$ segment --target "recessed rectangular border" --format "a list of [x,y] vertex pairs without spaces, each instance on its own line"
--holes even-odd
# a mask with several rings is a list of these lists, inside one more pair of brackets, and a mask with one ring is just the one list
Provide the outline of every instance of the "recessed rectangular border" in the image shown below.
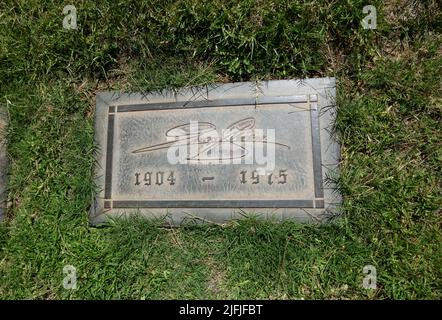
[[114,112],[118,113],[148,111],[156,110],[181,109],[186,105],[184,109],[201,108],[236,106],[301,103],[308,103],[310,107],[310,114],[313,166],[314,192],[316,198],[323,198],[322,172],[321,165],[321,151],[319,131],[319,124],[316,95],[297,95],[293,96],[262,97],[259,99],[226,99],[194,101],[188,102],[187,105],[183,102],[158,103],[148,104],[116,105],[108,105],[108,125],[105,180],[105,196],[106,200],[112,208],[179,208],[183,207],[188,208],[277,208],[281,207],[294,208],[316,208],[316,199],[289,199],[267,200],[142,200],[112,200],[112,173],[115,120],[115,116]]
[[199,108],[218,107],[241,106],[255,105],[272,104],[299,103],[305,103],[309,102],[306,95],[296,95],[294,96],[283,96],[271,97],[249,98],[227,99],[207,100],[189,101],[143,104],[121,105],[118,106],[118,112],[133,112],[153,110],[184,109]]
[[115,200],[112,202],[113,208],[189,208],[219,208],[223,207],[228,208],[277,208],[281,207],[294,208],[313,208],[313,200]]
[[312,142],[313,166],[314,175],[315,197],[318,198],[324,198],[323,185],[321,153],[320,132],[318,111],[318,107],[317,102],[310,102],[310,111]]
[[105,188],[105,198],[109,200],[112,196],[112,178],[113,156],[114,134],[115,114],[109,114],[108,119],[107,145],[106,152],[106,165]]

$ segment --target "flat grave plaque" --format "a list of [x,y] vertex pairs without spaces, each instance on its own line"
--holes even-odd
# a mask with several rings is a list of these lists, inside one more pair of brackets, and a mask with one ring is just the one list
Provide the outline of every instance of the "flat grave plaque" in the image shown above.
[[337,174],[339,158],[339,146],[332,133],[335,119],[335,78],[315,78],[317,79],[235,83],[182,89],[175,92],[166,91],[154,94],[107,92],[98,94],[96,98],[95,133],[97,149],[96,184],[99,188],[90,211],[91,224],[98,224],[110,217],[118,217],[135,213],[151,218],[164,218],[174,226],[189,221],[223,222],[250,214],[279,220],[290,218],[300,221],[321,221],[338,211],[340,197],[329,177]]

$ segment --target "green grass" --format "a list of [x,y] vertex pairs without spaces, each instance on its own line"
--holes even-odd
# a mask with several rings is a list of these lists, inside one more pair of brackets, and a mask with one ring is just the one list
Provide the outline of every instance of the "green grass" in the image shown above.
[[[202,298],[339,299],[417,299],[442,298],[441,132],[442,8],[437,1],[371,1],[378,8],[378,29],[369,31],[361,28],[363,1],[230,1],[76,1],[79,30],[69,31],[62,28],[62,6],[55,1],[7,1],[0,3],[0,105],[8,109],[10,123],[7,134],[10,161],[7,218],[0,226],[0,298],[63,299],[92,298],[147,299]],[[111,222],[98,228],[88,226],[88,211],[93,190],[93,128],[94,96],[97,91],[114,89],[146,91],[228,81],[304,77],[335,76],[338,80],[338,116],[336,129],[342,144],[341,176],[338,183],[344,198],[342,218],[330,225],[300,225],[292,222],[276,223],[246,219],[222,225],[187,226],[177,229],[164,228],[157,223],[136,218]],[[63,265],[76,266],[78,279],[78,290],[63,290]],[[370,264],[377,268],[377,290],[363,289],[363,267]]]

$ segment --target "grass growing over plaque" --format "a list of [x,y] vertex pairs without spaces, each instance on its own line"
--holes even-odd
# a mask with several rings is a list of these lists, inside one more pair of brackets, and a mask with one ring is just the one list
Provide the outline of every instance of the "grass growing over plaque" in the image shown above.
[[[365,30],[361,26],[365,1],[196,1],[83,1],[77,5],[78,29],[74,31],[62,29],[63,7],[56,1],[6,1],[0,3],[0,103],[9,109],[8,154],[10,158],[7,217],[0,227],[0,297],[4,299],[25,298],[132,298],[137,299],[190,298],[269,298],[273,299],[442,298],[441,136],[441,5],[436,1],[372,1],[378,12],[377,30]],[[177,229],[161,227],[158,223],[135,218],[112,222],[100,228],[88,227],[88,214],[92,193],[94,95],[99,90],[151,90],[228,81],[309,77],[334,75],[338,80],[338,119],[336,128],[342,144],[341,176],[338,182],[344,198],[343,216],[334,223],[320,226],[265,222],[251,218],[222,225],[187,226]],[[73,265],[77,271],[77,290],[67,290],[62,286],[64,265]],[[371,264],[377,269],[377,289],[363,289],[363,267]]]

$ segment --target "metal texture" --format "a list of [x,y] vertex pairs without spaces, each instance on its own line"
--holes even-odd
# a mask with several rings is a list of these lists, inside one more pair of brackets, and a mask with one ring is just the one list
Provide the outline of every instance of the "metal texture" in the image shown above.
[[[336,176],[339,162],[339,145],[332,134],[335,117],[335,82],[333,78],[236,83],[197,88],[184,88],[176,92],[167,91],[150,94],[124,94],[117,92],[108,92],[97,94],[95,122],[95,137],[98,148],[97,153],[96,184],[99,189],[93,201],[90,214],[91,223],[96,224],[103,222],[107,218],[138,214],[151,218],[164,218],[176,226],[185,221],[221,222],[251,214],[273,219],[295,219],[299,221],[320,221],[338,212],[340,197],[332,182],[324,177]],[[171,146],[178,141],[189,150],[198,149],[198,157],[188,157],[184,163],[176,163],[170,160]],[[172,139],[173,133],[189,130],[194,123],[200,126],[197,140],[191,140],[193,133]],[[246,136],[239,142],[233,142],[233,138],[222,130],[237,128]],[[225,152],[224,146],[242,151],[241,158]],[[207,137],[209,131],[219,139]],[[256,149],[262,152],[260,161]],[[270,140],[273,129],[275,140]],[[261,142],[263,149],[255,148]],[[255,149],[243,148],[248,144]],[[271,151],[270,144],[274,151],[273,161]],[[209,157],[212,161],[204,160],[204,156]],[[246,134],[249,130],[256,130],[251,134]],[[209,152],[207,146],[213,146]]]

